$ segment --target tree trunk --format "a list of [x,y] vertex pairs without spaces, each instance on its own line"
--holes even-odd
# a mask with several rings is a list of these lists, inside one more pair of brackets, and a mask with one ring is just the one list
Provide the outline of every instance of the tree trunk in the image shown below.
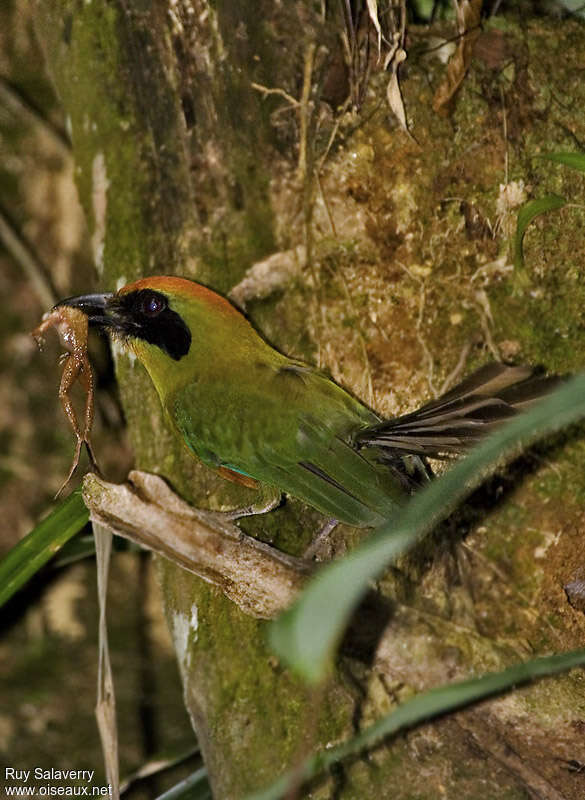
[[[488,25],[476,44],[476,57],[450,116],[432,111],[433,94],[446,72],[429,32],[411,30],[410,62],[401,84],[413,136],[399,129],[385,101],[387,76],[377,70],[375,46],[369,63],[373,74],[359,110],[338,115],[333,109],[365,76],[344,67],[341,13],[323,19],[312,3],[158,1],[37,0],[38,34],[66,111],[76,158],[78,189],[89,220],[100,287],[108,290],[146,274],[182,274],[236,296],[268,339],[286,353],[317,362],[381,413],[389,415],[413,407],[437,393],[448,379],[497,356],[565,373],[579,366],[584,343],[583,251],[574,241],[584,216],[573,209],[543,217],[526,238],[527,268],[521,273],[509,267],[508,246],[516,209],[530,189],[538,196],[554,189],[579,203],[582,184],[573,172],[533,158],[544,150],[569,150],[585,138],[585,87],[579,77],[585,34],[577,23]],[[248,617],[215,588],[161,559],[159,566],[168,617],[182,671],[185,700],[205,756],[216,798],[238,798],[266,784],[310,750],[336,742],[379,716],[414,691],[583,643],[583,614],[568,604],[563,585],[579,576],[583,444],[569,436],[524,458],[474,496],[466,514],[377,585],[377,601],[358,616],[330,682],[315,695],[277,662],[265,643],[265,622]],[[512,696],[418,729],[315,783],[306,797],[546,797],[582,797],[582,778],[569,770],[570,763],[584,763],[582,679],[580,674],[548,680]],[[249,503],[253,493],[228,484],[190,457],[167,426],[146,373],[124,355],[116,354],[117,369],[138,468],[162,474],[179,493],[195,505],[221,509]],[[245,530],[293,554],[300,554],[320,522],[317,514],[291,500],[275,513],[248,522]],[[354,545],[361,534],[341,526],[332,545],[335,555]],[[276,253],[267,270],[253,266]]]

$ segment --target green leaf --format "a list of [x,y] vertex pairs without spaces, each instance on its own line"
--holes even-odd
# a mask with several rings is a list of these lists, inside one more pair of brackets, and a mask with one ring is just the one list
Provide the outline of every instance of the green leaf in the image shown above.
[[10,597],[35,575],[61,548],[69,540],[85,526],[89,519],[89,513],[83,502],[80,490],[76,490],[16,545],[8,553],[0,563],[0,607],[5,604]]
[[181,797],[184,800],[213,800],[206,767],[202,767],[159,796],[156,800],[179,800]]
[[415,496],[398,515],[375,532],[358,548],[343,559],[325,567],[308,585],[298,600],[269,628],[270,644],[282,659],[309,682],[316,682],[325,678],[337,645],[349,618],[372,581],[379,576],[396,557],[410,549],[427,534],[461,502],[481,480],[486,470],[523,443],[556,430],[585,416],[585,374],[568,381],[558,390],[526,412],[517,416],[478,446],[469,455]]
[[538,157],[555,162],[576,170],[583,172],[585,172],[585,154],[576,152],[555,152],[541,155]]
[[66,543],[51,563],[52,569],[59,569],[70,564],[89,558],[93,558],[96,554],[94,534],[90,531],[75,537]]
[[551,194],[544,197],[532,200],[528,202],[518,210],[517,221],[517,227],[515,237],[515,251],[514,262],[517,269],[521,269],[524,265],[523,248],[523,241],[526,230],[530,223],[538,216],[544,213],[562,208],[566,203],[564,198],[555,194]]
[[267,789],[248,796],[247,800],[278,800],[302,784],[316,776],[344,758],[358,753],[377,744],[384,738],[417,724],[510,689],[533,679],[557,673],[585,664],[585,648],[575,651],[539,658],[519,664],[497,673],[491,673],[481,677],[436,688],[419,694],[376,722],[352,739],[332,748],[309,757],[295,769],[282,776]]

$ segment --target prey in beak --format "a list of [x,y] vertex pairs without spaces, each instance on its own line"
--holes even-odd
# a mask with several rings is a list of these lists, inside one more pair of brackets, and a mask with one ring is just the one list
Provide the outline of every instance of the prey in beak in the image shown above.
[[[90,435],[94,417],[94,381],[88,355],[88,330],[90,326],[102,330],[132,347],[133,342],[142,341],[160,348],[174,360],[178,361],[188,353],[191,345],[191,332],[180,316],[170,308],[166,294],[148,288],[141,288],[139,282],[118,293],[100,293],[75,296],[62,300],[44,317],[42,323],[31,333],[41,347],[45,332],[55,327],[67,352],[62,361],[63,369],[59,391],[59,397],[64,411],[76,437],[76,447],[71,469],[58,495],[70,480],[78,465],[83,445],[88,452],[91,468],[99,473],[90,440]],[[86,395],[82,424],[78,420],[71,398],[71,392],[77,382]]]
[[[76,447],[71,467],[68,476],[59,490],[57,496],[61,493],[73,475],[78,465],[82,448],[84,444],[89,457],[91,469],[100,474],[90,441],[90,435],[94,417],[94,380],[87,352],[88,328],[90,321],[99,325],[104,318],[108,295],[88,295],[63,301],[58,304],[45,316],[40,324],[32,333],[38,345],[42,348],[45,332],[55,327],[67,352],[62,359],[63,370],[59,390],[59,396],[63,409],[76,437]],[[82,424],[79,423],[71,397],[71,392],[75,383],[79,383],[86,396]]]

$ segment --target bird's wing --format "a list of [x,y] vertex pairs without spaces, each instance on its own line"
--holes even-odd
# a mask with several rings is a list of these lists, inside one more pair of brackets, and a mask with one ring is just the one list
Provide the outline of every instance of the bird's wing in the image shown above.
[[171,416],[190,448],[210,466],[228,469],[274,486],[308,503],[329,516],[356,526],[378,525],[395,508],[404,491],[400,485],[396,486],[387,469],[358,451],[350,441],[350,435],[355,429],[377,419],[375,415],[326,378],[308,367],[286,364],[285,368],[276,369],[269,375],[265,369],[256,380],[221,382],[220,377],[212,383],[194,383],[186,387],[176,396]]
[[297,437],[297,447],[293,455],[264,445],[259,455],[263,463],[259,468],[260,478],[268,481],[272,478],[282,490],[303,500],[329,516],[355,526],[377,526],[394,513],[405,496],[403,489],[392,477],[384,467],[371,461],[340,436],[334,435],[317,421],[308,417],[300,420]]

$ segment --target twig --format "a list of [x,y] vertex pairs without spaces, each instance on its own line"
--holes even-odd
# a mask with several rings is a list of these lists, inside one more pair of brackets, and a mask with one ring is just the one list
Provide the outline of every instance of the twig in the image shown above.
[[508,142],[507,119],[507,114],[504,91],[500,85],[500,94],[502,106],[503,120],[503,130],[505,153],[505,172],[504,181],[505,185],[508,185],[509,179],[509,161]]
[[471,346],[469,343],[466,343],[462,349],[457,363],[454,368],[445,379],[439,390],[439,396],[443,395],[451,386],[455,384],[464,368]]
[[334,124],[324,152],[319,160],[317,168],[317,174],[319,175],[327,158],[338,131],[341,121],[343,113],[345,112],[350,100],[346,100]]
[[319,191],[326,213],[331,230],[332,235],[337,239],[337,234],[336,229],[328,201],[323,190],[322,183],[320,177],[318,169],[315,174],[317,184]]
[[288,101],[291,105],[296,108],[300,106],[300,102],[284,90],[280,88],[270,88],[254,82],[252,82],[251,87],[257,91],[261,92],[264,96],[273,95],[277,95],[282,97]]
[[116,720],[116,708],[113,678],[108,642],[106,616],[107,586],[111,554],[112,534],[110,530],[102,530],[99,525],[94,525],[94,534],[96,553],[99,611],[99,640],[97,704],[95,710],[102,747],[107,776],[113,800],[120,800],[118,738]]
[[316,44],[312,42],[307,45],[304,61],[303,83],[299,113],[300,128],[299,137],[299,147],[298,176],[301,181],[304,181],[307,174],[307,141],[309,122],[309,105],[311,92],[312,76]]
[[501,356],[497,346],[493,338],[490,326],[493,322],[493,317],[490,302],[487,293],[484,289],[479,289],[474,292],[474,297],[480,310],[479,316],[481,325],[484,333],[486,344],[488,348],[496,360],[501,361]]

